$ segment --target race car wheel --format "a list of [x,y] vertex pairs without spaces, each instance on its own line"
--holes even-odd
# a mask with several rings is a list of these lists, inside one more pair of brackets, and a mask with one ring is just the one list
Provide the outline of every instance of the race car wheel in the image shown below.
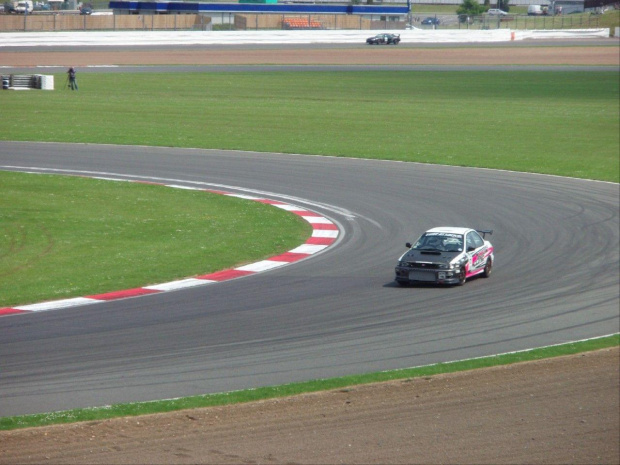
[[486,263],[485,266],[484,271],[482,275],[485,278],[487,278],[491,275],[492,271],[492,266],[493,266],[491,258],[488,258]]
[[458,276],[459,281],[458,281],[457,285],[460,286],[464,285],[466,280],[466,272],[465,267],[464,267],[460,269]]

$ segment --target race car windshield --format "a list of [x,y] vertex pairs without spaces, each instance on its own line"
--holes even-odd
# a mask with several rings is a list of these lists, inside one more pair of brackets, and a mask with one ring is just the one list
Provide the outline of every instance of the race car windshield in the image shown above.
[[454,234],[428,233],[422,235],[412,248],[415,250],[428,251],[457,252],[463,252],[463,236]]

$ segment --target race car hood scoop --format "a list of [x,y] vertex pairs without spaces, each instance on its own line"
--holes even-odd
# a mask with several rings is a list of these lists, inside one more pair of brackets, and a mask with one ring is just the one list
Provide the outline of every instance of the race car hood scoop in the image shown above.
[[430,251],[413,250],[409,250],[401,259],[404,260],[413,262],[417,261],[424,262],[444,263],[448,264],[461,252],[452,252]]

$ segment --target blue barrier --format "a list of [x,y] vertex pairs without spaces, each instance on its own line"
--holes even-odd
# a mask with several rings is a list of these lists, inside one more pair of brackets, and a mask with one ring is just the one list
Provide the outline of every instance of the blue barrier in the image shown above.
[[276,4],[270,3],[266,4],[246,3],[197,3],[175,2],[121,1],[109,1],[109,9],[128,11],[134,13],[215,13],[259,13],[282,14],[331,14],[354,15],[405,15],[409,13],[409,6],[357,5],[309,4]]

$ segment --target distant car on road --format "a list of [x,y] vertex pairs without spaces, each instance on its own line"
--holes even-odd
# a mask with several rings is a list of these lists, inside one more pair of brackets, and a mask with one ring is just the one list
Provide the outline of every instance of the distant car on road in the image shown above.
[[508,13],[500,9],[489,9],[487,12],[488,15],[499,15],[501,16],[508,15]]
[[395,280],[398,284],[403,285],[419,282],[441,284],[452,284],[463,285],[468,278],[478,275],[488,278],[491,274],[495,259],[493,246],[486,238],[486,234],[492,234],[492,230],[477,230],[460,227],[438,227],[430,230],[423,234],[413,245],[407,242],[408,251],[400,257],[398,264],[395,269]]
[[434,17],[428,17],[421,21],[422,26],[423,25],[431,25],[436,26],[440,24],[440,20],[438,18]]
[[390,45],[388,44],[398,45],[400,41],[400,35],[398,34],[385,33],[381,33],[367,39],[365,44],[372,45]]

